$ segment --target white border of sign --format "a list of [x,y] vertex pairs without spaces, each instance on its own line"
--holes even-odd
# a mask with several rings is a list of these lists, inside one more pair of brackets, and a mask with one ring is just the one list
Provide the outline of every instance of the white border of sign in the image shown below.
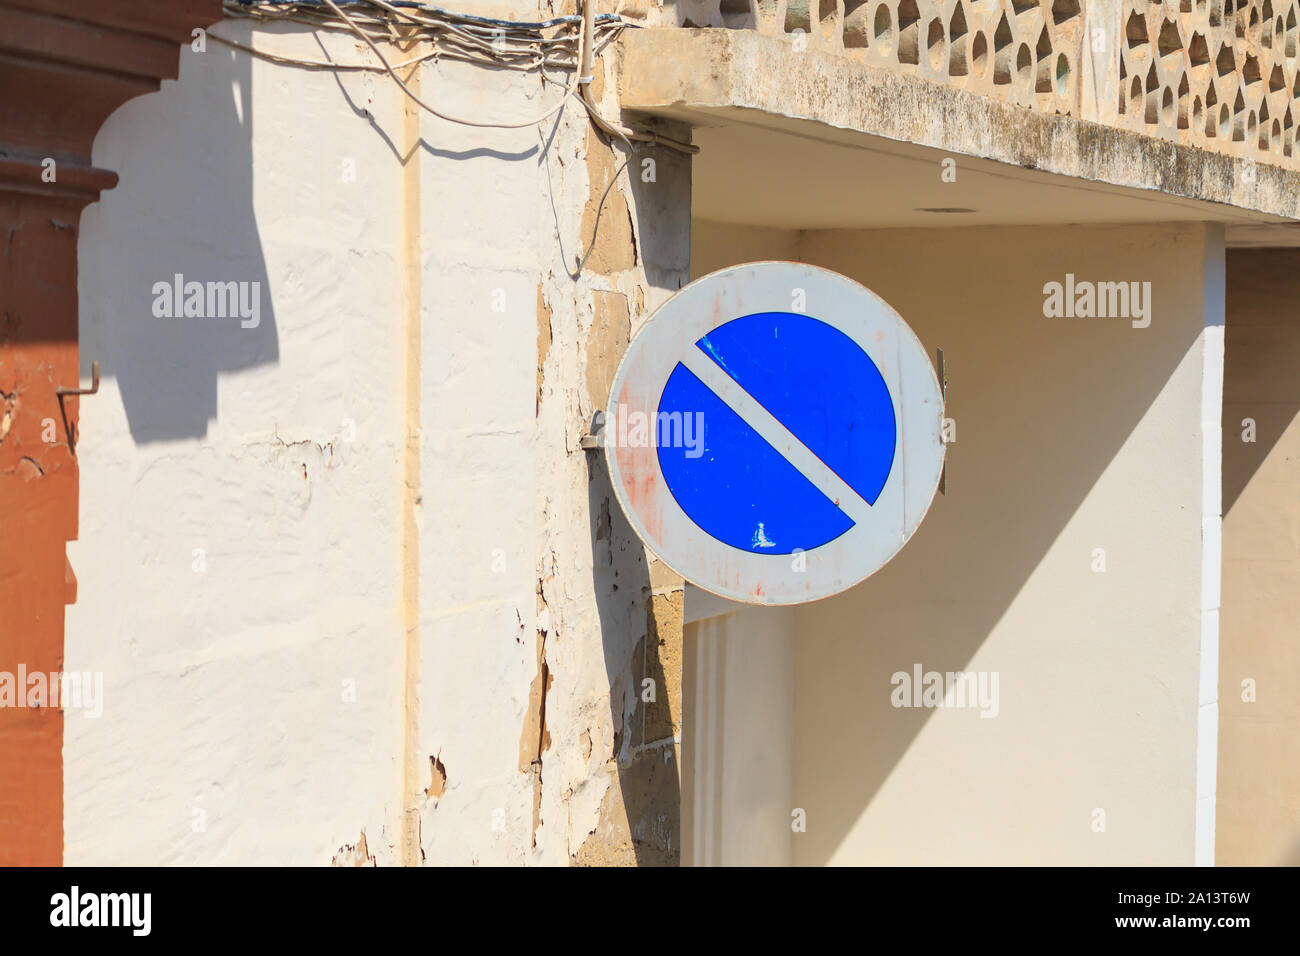
[[[831,596],[864,580],[894,557],[921,522],[933,500],[945,459],[942,439],[943,400],[937,377],[924,346],[900,316],[875,293],[836,272],[797,262],[765,261],[726,268],[690,283],[659,308],[634,336],[614,376],[607,411],[616,403],[619,417],[640,411],[654,422],[665,383],[679,361],[703,376],[712,370],[710,361],[694,344],[700,337],[734,318],[765,311],[800,312],[831,324],[859,344],[880,370],[894,402],[897,442],[891,473],[874,505],[868,506],[844,485],[847,496],[831,495],[857,523],[832,542],[799,555],[756,554],[731,547],[707,534],[679,507],[662,474],[654,441],[643,447],[621,447],[607,426],[604,450],[614,492],[635,533],[667,566],[690,582],[724,598],[759,605],[796,604]],[[784,429],[763,435],[800,468],[821,464]],[[719,369],[708,384],[728,404],[753,400]],[[825,466],[823,488],[839,479]]]

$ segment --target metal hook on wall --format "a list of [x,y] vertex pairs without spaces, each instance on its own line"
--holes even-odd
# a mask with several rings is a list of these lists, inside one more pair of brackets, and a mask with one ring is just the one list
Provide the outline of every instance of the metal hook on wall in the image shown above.
[[64,400],[66,396],[92,395],[98,393],[100,382],[100,365],[95,360],[92,364],[92,383],[90,388],[70,387],[60,386],[55,389],[59,402],[60,410],[68,440],[70,452],[75,455],[76,438],[73,427],[68,420]]

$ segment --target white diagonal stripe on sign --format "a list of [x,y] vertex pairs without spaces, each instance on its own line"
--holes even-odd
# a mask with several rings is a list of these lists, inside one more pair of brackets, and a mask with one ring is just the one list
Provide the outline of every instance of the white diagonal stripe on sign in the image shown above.
[[692,346],[680,360],[684,366],[818,489],[840,508],[856,525],[868,520],[870,505],[814,453],[702,351]]

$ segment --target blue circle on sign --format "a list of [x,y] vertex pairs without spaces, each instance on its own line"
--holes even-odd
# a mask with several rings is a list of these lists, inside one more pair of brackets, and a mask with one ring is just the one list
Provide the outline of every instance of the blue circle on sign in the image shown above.
[[[730,320],[693,344],[871,506],[875,504],[891,472],[898,438],[893,399],[879,369],[857,342],[829,324],[801,313],[761,312]],[[848,515],[692,372],[679,362],[667,379],[658,407],[657,456],[668,487],[678,504],[697,526],[719,541],[745,552],[778,555],[811,550],[833,541],[855,525]]]

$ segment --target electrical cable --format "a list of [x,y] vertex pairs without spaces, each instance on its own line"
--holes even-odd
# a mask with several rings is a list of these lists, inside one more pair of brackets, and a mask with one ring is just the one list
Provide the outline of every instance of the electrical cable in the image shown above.
[[[303,59],[263,51],[217,34],[209,34],[219,42],[272,62],[315,69],[388,73],[407,96],[433,115],[450,122],[477,128],[519,129],[540,123],[559,113],[576,91],[595,124],[610,136],[669,148],[688,154],[698,153],[698,147],[657,133],[630,129],[606,119],[591,100],[590,87],[594,48],[607,42],[629,25],[616,14],[594,14],[594,3],[584,2],[582,13],[533,22],[511,21],[454,12],[409,0],[226,0],[227,12],[256,19],[288,19],[324,28],[349,32],[366,43],[381,65]],[[553,68],[577,69],[577,82],[567,86],[559,102],[540,116],[521,122],[492,122],[448,115],[414,95],[396,71],[439,57],[475,62],[513,60],[513,67],[526,70]],[[370,6],[432,35],[433,41],[463,46],[462,50],[437,48],[429,53],[393,64],[385,56],[373,38],[390,38],[364,29],[362,24],[383,30],[396,39],[392,22],[361,12]],[[578,36],[519,36],[521,32],[539,31],[577,25]],[[533,47],[567,45],[575,39],[578,47],[573,60]],[[528,46],[528,50],[508,49],[511,42]],[[331,13],[343,24],[326,20]],[[486,35],[476,35],[474,30],[490,30]],[[596,37],[597,28],[604,28],[604,36]]]
[[[662,146],[687,154],[699,153],[699,147],[654,132],[633,130],[605,118],[592,100],[590,89],[599,39],[608,42],[627,25],[617,14],[594,14],[594,0],[583,0],[582,15],[571,15],[529,24],[454,13],[408,0],[260,0],[227,0],[227,7],[244,8],[238,15],[256,19],[271,19],[270,7],[276,19],[288,19],[322,28],[349,32],[364,42],[379,60],[381,65],[298,59],[263,51],[210,32],[217,41],[273,62],[310,68],[349,71],[386,72],[408,98],[429,113],[445,121],[476,128],[519,129],[537,125],[560,113],[574,95],[597,127],[624,144],[627,154],[611,177],[597,205],[590,240],[571,277],[580,276],[596,246],[601,218],[611,191],[629,165],[636,150],[633,141]],[[538,117],[518,122],[495,122],[455,116],[433,107],[412,91],[396,70],[441,57],[498,64],[504,58],[529,61],[519,69],[540,69],[543,82],[558,85],[544,73],[547,66],[570,68],[575,71],[558,102]],[[352,8],[373,6],[422,32],[429,30],[435,43],[452,41],[467,48],[460,50],[438,49],[393,65],[372,38],[401,39],[391,21],[356,11],[356,18],[343,11],[343,5]],[[523,33],[575,25],[579,28],[572,62],[532,47],[569,45],[571,37],[519,36]],[[503,49],[510,40],[527,47],[526,51]],[[362,24],[387,31],[388,36],[363,29]],[[327,21],[324,7],[344,24]],[[476,29],[491,28],[487,36],[475,34]],[[603,37],[597,38],[598,26],[608,27]],[[293,16],[311,11],[311,16]]]
[[388,73],[411,100],[436,117],[461,125],[478,128],[519,129],[537,125],[562,110],[571,96],[576,92],[578,85],[575,81],[566,90],[565,94],[557,104],[536,118],[514,123],[489,122],[458,117],[445,113],[430,105],[413,92],[397,74],[380,49],[333,0],[322,0],[326,5],[351,27],[354,33],[365,42],[379,59]]
[[[225,11],[229,17],[266,22],[297,22],[319,30],[354,34],[360,29],[376,41],[428,41],[435,45],[431,53],[390,65],[397,69],[438,58],[487,63],[528,72],[538,69],[576,69],[577,61],[571,50],[579,37],[568,29],[581,21],[576,15],[530,25],[448,13],[423,4],[405,3],[382,5],[378,16],[365,12],[371,0],[344,0],[338,5],[349,9],[352,25],[344,23],[322,2],[307,3],[303,0],[226,0]],[[387,72],[381,65],[300,58],[262,50],[211,31],[208,35],[225,45],[278,64],[344,71]],[[603,48],[624,29],[635,26],[612,14],[597,16],[597,46]],[[409,27],[400,37],[390,20],[398,14]],[[557,26],[561,28],[550,35],[524,28]],[[445,20],[428,15],[435,10],[451,19]]]
[[[429,13],[447,20],[457,20],[491,26],[534,30],[549,29],[556,26],[581,22],[581,15],[566,15],[539,22],[505,20],[451,11],[414,0],[390,0],[390,6],[398,8],[409,8]],[[225,0],[226,4],[242,7],[276,6],[299,7],[318,7],[324,5],[325,0]],[[595,22],[614,22],[626,24],[616,13],[596,14]],[[346,0],[342,6],[363,6],[371,0]]]

